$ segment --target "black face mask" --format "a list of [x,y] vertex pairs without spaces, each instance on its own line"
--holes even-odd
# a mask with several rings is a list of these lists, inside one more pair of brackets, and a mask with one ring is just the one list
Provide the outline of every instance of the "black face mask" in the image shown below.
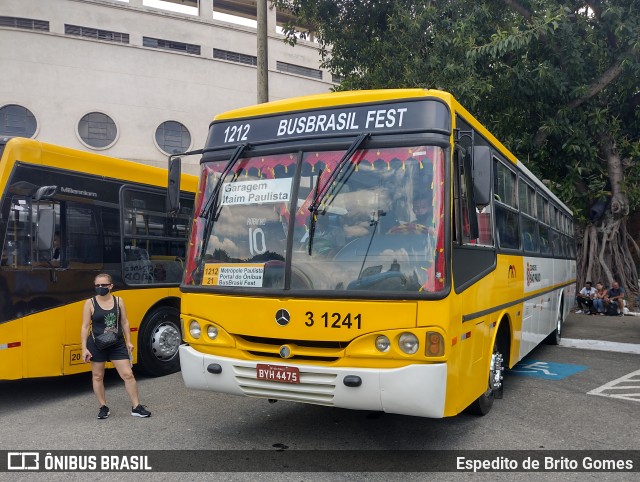
[[96,294],[100,296],[104,296],[108,294],[109,292],[109,288],[105,287],[97,287],[96,289],[95,287]]

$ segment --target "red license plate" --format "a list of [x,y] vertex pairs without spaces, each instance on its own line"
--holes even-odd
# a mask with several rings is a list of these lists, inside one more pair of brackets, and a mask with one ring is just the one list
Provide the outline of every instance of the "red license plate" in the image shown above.
[[297,367],[263,364],[256,364],[256,374],[258,380],[276,381],[277,382],[297,384],[300,383],[300,373]]

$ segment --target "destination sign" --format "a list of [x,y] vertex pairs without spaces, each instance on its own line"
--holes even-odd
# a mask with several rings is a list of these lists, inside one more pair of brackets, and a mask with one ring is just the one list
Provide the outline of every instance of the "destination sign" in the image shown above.
[[419,100],[369,105],[343,106],[333,108],[313,110],[237,120],[213,122],[207,142],[207,147],[212,147],[277,140],[368,132],[373,134],[378,133],[390,133],[404,131],[416,131],[437,130],[450,131],[450,116],[446,105],[437,100]]

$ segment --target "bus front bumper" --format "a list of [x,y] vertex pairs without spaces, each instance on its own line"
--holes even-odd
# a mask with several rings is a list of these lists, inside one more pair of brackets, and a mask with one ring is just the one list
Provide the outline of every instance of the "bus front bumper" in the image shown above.
[[[257,362],[215,356],[201,353],[187,345],[180,345],[179,350],[182,376],[186,387],[230,394],[300,402],[359,410],[368,410],[435,418],[440,418],[444,416],[447,372],[447,364],[415,364],[393,369],[377,369],[334,367],[288,363],[269,362],[270,365],[297,367],[300,373],[300,383],[287,383],[257,379]],[[360,386],[347,386],[344,381],[347,376],[360,378]]]

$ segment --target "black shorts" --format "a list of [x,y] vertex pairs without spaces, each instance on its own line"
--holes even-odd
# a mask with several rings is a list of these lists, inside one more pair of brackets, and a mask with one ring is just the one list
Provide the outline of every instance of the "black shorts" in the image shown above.
[[97,348],[91,335],[88,336],[87,343],[87,348],[93,357],[89,361],[96,362],[103,362],[117,360],[129,360],[129,354],[128,347],[126,346],[124,338],[120,338],[115,344],[103,350]]

